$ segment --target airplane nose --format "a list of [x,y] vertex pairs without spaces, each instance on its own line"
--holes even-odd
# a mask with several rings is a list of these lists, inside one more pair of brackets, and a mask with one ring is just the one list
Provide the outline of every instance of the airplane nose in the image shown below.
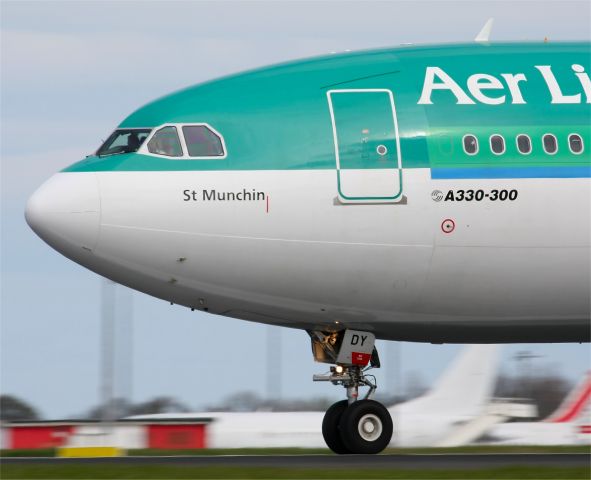
[[51,246],[65,255],[70,256],[80,253],[82,248],[91,251],[95,248],[98,240],[100,221],[100,198],[98,182],[96,174],[89,172],[80,173],[58,173],[45,182],[29,199],[25,211],[25,217],[28,224],[36,234]]

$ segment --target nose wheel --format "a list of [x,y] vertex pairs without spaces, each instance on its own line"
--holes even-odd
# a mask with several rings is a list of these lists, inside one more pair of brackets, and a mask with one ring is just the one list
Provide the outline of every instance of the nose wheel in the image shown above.
[[348,400],[342,400],[334,404],[327,410],[323,419],[322,428],[322,434],[327,445],[334,453],[341,454],[352,453],[345,445],[342,439],[340,429],[340,422],[343,414],[348,408]]
[[[375,377],[366,373],[369,368],[379,367],[379,360],[374,345],[373,335],[368,332],[345,330],[347,331],[328,334],[320,332],[309,332],[312,339],[312,348],[316,360],[325,363],[334,362],[338,364],[331,368],[329,374],[313,376],[315,381],[326,381],[345,387],[347,392],[347,399],[333,404],[327,411],[322,422],[322,433],[327,446],[336,454],[378,454],[387,447],[393,435],[393,423],[389,411],[380,403],[369,399],[376,388]],[[362,400],[358,400],[359,387],[369,387],[368,393]]]
[[[378,402],[371,400],[361,400],[348,405],[342,414],[336,427],[343,445],[347,451],[343,453],[368,454],[377,454],[384,450],[390,442],[393,432],[393,423],[390,414],[386,408]],[[327,445],[336,453],[341,453],[332,448],[327,441]]]

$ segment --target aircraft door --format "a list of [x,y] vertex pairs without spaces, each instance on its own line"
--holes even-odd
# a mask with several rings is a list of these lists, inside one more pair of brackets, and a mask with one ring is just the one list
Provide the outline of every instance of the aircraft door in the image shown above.
[[402,174],[400,148],[393,93],[386,89],[346,89],[344,90],[329,90],[327,94],[332,123],[336,162],[338,200],[344,203],[382,203],[399,202],[402,198]]

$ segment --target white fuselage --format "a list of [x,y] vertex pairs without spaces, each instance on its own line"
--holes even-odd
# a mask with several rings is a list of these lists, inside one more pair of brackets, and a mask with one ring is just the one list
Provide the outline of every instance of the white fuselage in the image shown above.
[[583,444],[591,444],[591,435],[574,422],[557,423],[537,422],[518,422],[498,425],[487,432],[486,443],[504,445],[560,445]]
[[[118,282],[178,304],[215,313],[260,322],[307,329],[352,328],[374,331],[379,338],[431,341],[501,342],[515,341],[567,341],[573,325],[584,329],[589,318],[590,282],[591,191],[589,178],[551,179],[432,180],[429,169],[410,169],[403,171],[405,199],[397,204],[341,204],[337,198],[335,170],[59,173],[41,187],[28,204],[27,218],[35,230],[57,250],[91,269]],[[460,189],[517,190],[518,198],[513,201],[434,201],[432,192]],[[76,210],[71,201],[54,199],[78,188],[83,205]],[[211,200],[211,191],[242,193],[242,200]],[[244,191],[265,193],[254,200],[244,200]],[[454,230],[446,233],[443,221],[453,219]]]

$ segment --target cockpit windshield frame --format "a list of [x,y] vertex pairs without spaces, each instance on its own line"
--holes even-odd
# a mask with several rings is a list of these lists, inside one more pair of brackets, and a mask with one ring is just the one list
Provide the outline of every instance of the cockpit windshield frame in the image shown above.
[[[186,123],[166,123],[161,125],[155,126],[147,139],[138,151],[140,154],[174,160],[219,160],[227,158],[227,149],[225,140],[222,134],[208,123],[200,122],[188,122]],[[186,140],[184,127],[205,127],[211,135],[217,138],[216,146],[219,149],[211,154],[203,156],[191,155],[189,146]],[[182,154],[172,156],[160,154],[149,150],[149,144],[153,137],[161,130],[168,127],[175,127],[178,134],[182,150]]]
[[99,148],[94,154],[100,157],[128,153],[134,153],[138,151],[152,132],[153,128],[124,128],[120,129],[116,129]]

